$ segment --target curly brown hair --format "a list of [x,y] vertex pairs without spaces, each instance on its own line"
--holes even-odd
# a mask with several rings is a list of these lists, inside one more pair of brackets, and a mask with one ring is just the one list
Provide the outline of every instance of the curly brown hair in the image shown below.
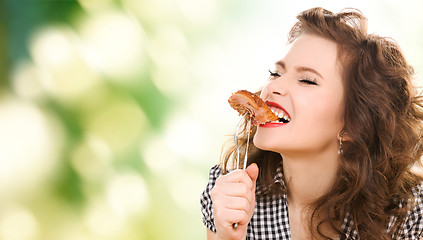
[[[310,228],[315,237],[331,238],[322,233],[324,226],[329,227],[339,233],[342,239],[344,238],[340,224],[348,213],[354,222],[354,227],[361,239],[386,239],[395,238],[395,234],[405,219],[406,212],[410,207],[408,199],[412,199],[412,188],[423,180],[422,176],[417,172],[413,171],[413,167],[422,167],[421,162],[423,151],[423,102],[422,97],[412,83],[414,71],[404,57],[399,47],[394,40],[367,33],[367,20],[360,11],[348,8],[336,14],[322,8],[312,8],[297,15],[298,20],[289,33],[287,43],[291,43],[306,32],[314,34],[336,42],[338,47],[338,60],[343,64],[342,75],[346,91],[344,98],[345,105],[344,116],[345,125],[343,130],[350,139],[343,144],[343,153],[340,158],[340,166],[337,180],[331,191],[318,199],[310,207],[312,213]],[[281,194],[287,191],[280,186],[273,183],[273,177],[282,160],[280,153],[261,150],[252,145],[249,154],[249,164],[256,162],[260,169],[258,184],[270,190],[265,194]],[[225,173],[230,168],[234,167],[233,156],[235,149],[232,143],[227,143],[222,155],[221,165]],[[246,146],[245,122],[244,130],[241,136],[242,148]],[[392,215],[398,220],[388,229],[388,223]],[[257,129],[253,126],[251,137],[252,139]]]

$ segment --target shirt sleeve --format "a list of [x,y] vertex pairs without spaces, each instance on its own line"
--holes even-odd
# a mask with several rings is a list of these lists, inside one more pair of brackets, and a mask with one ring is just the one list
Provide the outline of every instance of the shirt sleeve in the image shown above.
[[404,225],[402,237],[404,237],[400,239],[409,240],[418,240],[423,237],[423,183],[420,184],[413,188],[414,204],[414,208],[410,211],[408,212],[408,216]]
[[209,229],[214,232],[216,232],[216,231],[214,223],[213,208],[211,196],[211,192],[215,185],[215,183],[217,179],[221,174],[221,170],[219,166],[220,165],[216,165],[210,169],[209,178],[208,184],[207,184],[206,188],[201,195],[200,201],[201,205],[202,220],[204,225]]

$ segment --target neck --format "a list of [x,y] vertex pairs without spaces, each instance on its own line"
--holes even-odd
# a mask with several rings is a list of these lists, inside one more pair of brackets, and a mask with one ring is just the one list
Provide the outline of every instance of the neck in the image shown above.
[[288,191],[288,202],[296,206],[304,207],[315,201],[316,199],[329,192],[335,183],[339,164],[338,155],[336,151],[328,151],[323,153],[300,156],[296,155],[282,155],[283,159],[283,171],[285,179],[285,183]]

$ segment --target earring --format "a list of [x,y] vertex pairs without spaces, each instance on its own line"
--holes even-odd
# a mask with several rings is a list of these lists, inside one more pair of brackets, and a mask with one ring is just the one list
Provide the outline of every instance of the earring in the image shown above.
[[339,134],[339,144],[338,155],[342,155],[343,154],[343,150],[342,148],[343,144],[342,139],[343,141],[343,132],[342,130]]

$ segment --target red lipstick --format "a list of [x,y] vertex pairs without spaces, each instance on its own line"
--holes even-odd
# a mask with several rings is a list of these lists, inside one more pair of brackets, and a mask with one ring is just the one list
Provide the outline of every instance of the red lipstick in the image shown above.
[[275,107],[280,109],[286,113],[288,117],[290,117],[289,113],[280,105],[279,104],[274,102],[266,101],[266,104],[270,107]]
[[[261,124],[260,127],[268,128],[279,127],[287,124],[289,122],[283,123],[285,122],[267,122],[269,123]],[[270,107],[272,107],[277,108],[281,110],[290,118],[290,116],[286,110],[281,106],[278,103],[267,101],[266,100],[266,104]]]

